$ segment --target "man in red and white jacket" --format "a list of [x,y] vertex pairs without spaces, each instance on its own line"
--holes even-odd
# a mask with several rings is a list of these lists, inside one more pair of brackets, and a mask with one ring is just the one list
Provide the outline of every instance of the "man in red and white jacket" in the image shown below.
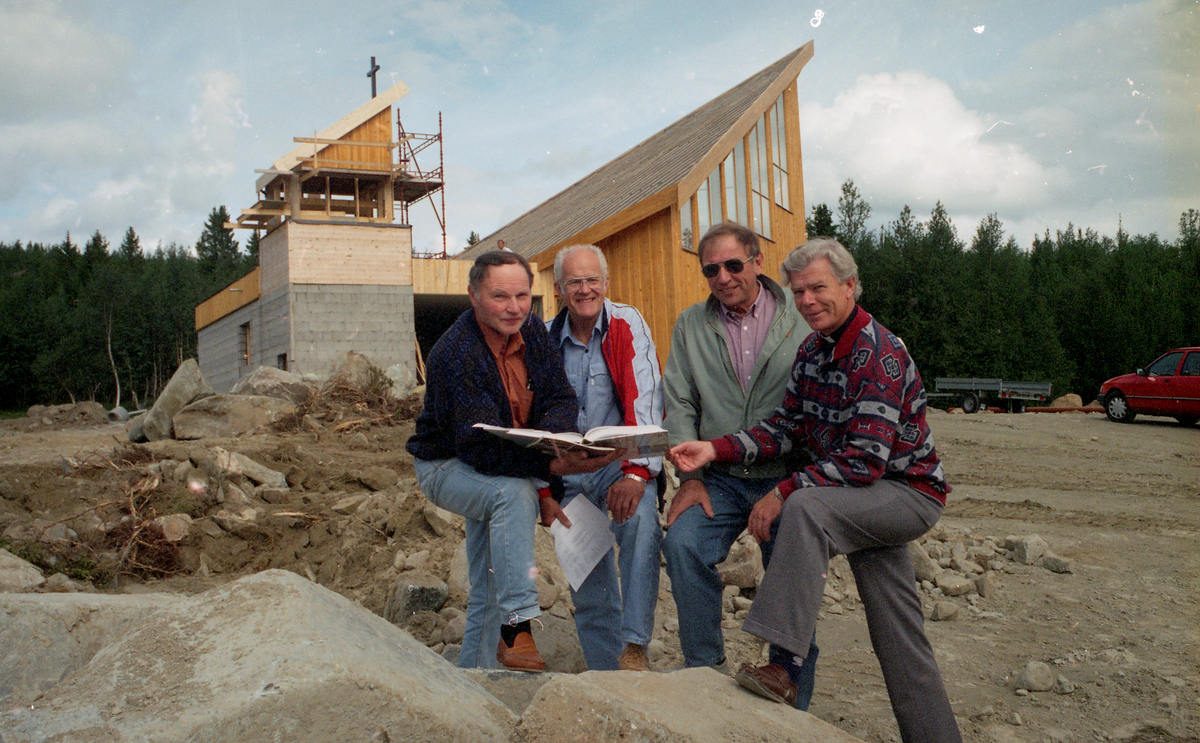
[[[576,591],[572,592],[577,630],[589,670],[650,670],[646,649],[653,633],[660,569],[661,530],[658,518],[658,500],[661,457],[616,462],[593,474],[564,477],[565,493],[561,505],[580,495],[613,514],[620,564],[611,549]],[[607,266],[602,252],[594,246],[580,245],[562,249],[555,258],[555,280],[564,308],[548,325],[550,340],[559,351],[569,381],[579,401],[578,429],[581,433],[602,425],[663,425],[662,379],[655,347],[644,319],[635,308],[607,300]],[[541,499],[543,524],[562,518],[560,504],[549,498]]]

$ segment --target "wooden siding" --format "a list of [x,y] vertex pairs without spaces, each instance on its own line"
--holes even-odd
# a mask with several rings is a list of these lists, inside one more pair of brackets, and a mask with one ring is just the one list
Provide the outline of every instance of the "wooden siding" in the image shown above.
[[295,284],[330,284],[411,286],[413,282],[411,258],[411,228],[404,226],[391,227],[359,225],[311,224],[292,220],[280,228],[286,231],[289,282]]
[[259,249],[259,266],[257,270],[261,271],[260,287],[264,296],[289,283],[288,266],[288,230],[290,223],[285,223],[280,227],[271,231],[261,238]]
[[[369,146],[356,146],[338,144],[329,146],[319,152],[314,161],[319,164],[328,161],[331,167],[337,169],[373,170],[390,171],[393,160],[391,147]],[[391,143],[391,107],[382,110],[340,138],[341,141],[355,141],[381,143]]]
[[[415,295],[444,295],[467,296],[468,275],[473,262],[458,260],[430,259],[412,259],[413,291]],[[543,297],[544,307],[551,309],[554,305],[553,299],[546,300],[546,293],[553,294],[553,265],[549,265],[548,279],[546,269],[539,270],[538,263],[530,263],[534,273],[532,292],[535,297]]]
[[260,295],[259,269],[257,267],[249,273],[221,290],[200,304],[195,309],[195,327],[197,331],[211,324],[242,307],[259,299]]

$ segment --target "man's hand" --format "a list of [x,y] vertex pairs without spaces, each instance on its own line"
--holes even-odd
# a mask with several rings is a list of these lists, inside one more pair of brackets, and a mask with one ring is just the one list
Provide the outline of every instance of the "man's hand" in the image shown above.
[[692,506],[699,504],[707,517],[711,519],[715,516],[706,487],[701,479],[694,479],[683,482],[673,498],[666,519],[666,527],[670,527],[678,516]]
[[540,523],[548,529],[555,520],[560,522],[565,526],[569,528],[572,524],[559,504],[555,501],[553,497],[544,497],[539,500],[539,504],[541,515]]
[[636,511],[645,492],[645,484],[633,479],[622,477],[609,488],[606,498],[609,509],[616,523],[621,524],[628,520]]
[[678,445],[671,448],[668,453],[668,458],[681,472],[693,472],[716,459],[715,447],[708,441],[690,441]]
[[590,456],[586,450],[562,451],[558,457],[550,462],[550,474],[558,476],[593,473],[622,458],[623,451],[614,451],[598,456]]
[[784,504],[777,495],[778,490],[772,489],[755,504],[749,517],[747,526],[748,530],[758,543],[771,540],[771,526],[779,518]]

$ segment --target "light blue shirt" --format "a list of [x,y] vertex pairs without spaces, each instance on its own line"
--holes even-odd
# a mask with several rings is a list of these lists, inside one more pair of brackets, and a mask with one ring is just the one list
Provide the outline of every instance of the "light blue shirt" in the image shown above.
[[604,359],[601,347],[601,319],[596,324],[587,345],[580,343],[571,333],[569,321],[565,322],[558,342],[567,378],[578,398],[579,410],[577,421],[578,431],[584,433],[593,428],[606,425],[621,425],[622,415],[611,377]]

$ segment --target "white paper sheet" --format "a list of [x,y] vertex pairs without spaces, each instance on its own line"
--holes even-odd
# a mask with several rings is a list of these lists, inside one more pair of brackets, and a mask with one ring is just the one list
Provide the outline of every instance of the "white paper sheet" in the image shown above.
[[560,565],[572,588],[576,591],[601,559],[615,544],[615,539],[608,516],[583,496],[579,495],[573,498],[563,509],[572,526],[568,528],[556,520],[550,527]]

